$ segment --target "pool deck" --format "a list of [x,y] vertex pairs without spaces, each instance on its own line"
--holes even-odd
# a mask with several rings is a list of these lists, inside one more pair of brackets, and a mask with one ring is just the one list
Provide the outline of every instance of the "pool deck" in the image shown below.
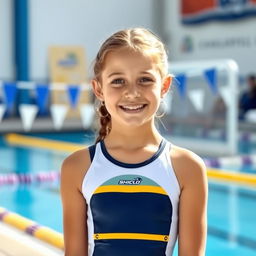
[[28,235],[25,233],[4,223],[0,223],[0,256],[59,256],[64,255],[63,251],[43,242],[38,239]]
[[[9,119],[5,119],[0,122],[0,133],[19,132],[24,132],[24,129],[20,118],[11,118]],[[34,122],[33,124],[30,132],[42,132],[57,131],[54,127],[52,119],[49,117],[45,117],[47,118],[37,118]],[[63,124],[61,131],[71,131],[69,130],[76,131],[80,131],[84,129],[82,125],[82,123],[80,119],[66,119]]]
[[[20,117],[10,117],[12,118],[7,118],[3,119],[0,123],[0,133],[21,132],[25,132],[24,128],[23,127],[22,122]],[[49,115],[48,117],[37,117],[34,121],[32,126],[30,132],[48,132],[59,131],[54,128],[54,127],[52,119]],[[80,118],[65,118],[63,125],[60,130],[61,131],[79,131],[84,130],[82,122]],[[251,132],[254,133],[255,131],[255,123],[245,122],[240,122],[239,121],[238,126],[239,131],[247,132]],[[95,125],[94,123],[93,126]]]

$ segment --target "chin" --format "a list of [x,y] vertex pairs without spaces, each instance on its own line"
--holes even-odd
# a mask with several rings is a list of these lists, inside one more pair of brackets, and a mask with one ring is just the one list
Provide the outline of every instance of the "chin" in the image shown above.
[[133,120],[129,119],[131,120],[124,120],[123,119],[122,124],[129,127],[130,128],[139,128],[147,124],[148,123],[150,122],[147,120]]

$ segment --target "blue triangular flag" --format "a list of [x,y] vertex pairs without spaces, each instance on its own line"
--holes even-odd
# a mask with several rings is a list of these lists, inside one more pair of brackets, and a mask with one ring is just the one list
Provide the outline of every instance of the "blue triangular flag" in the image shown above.
[[16,96],[17,92],[17,87],[15,82],[4,82],[3,85],[3,89],[5,96],[6,103],[7,109],[8,110],[10,110],[12,108],[15,101]]
[[174,80],[175,80],[178,86],[178,90],[181,98],[185,98],[187,89],[187,78],[185,74],[181,74],[176,76],[175,76]]
[[44,112],[46,108],[48,99],[49,97],[49,86],[47,85],[41,84],[37,84],[36,87],[36,101],[39,108],[39,112]]
[[80,94],[80,87],[75,85],[71,85],[69,86],[68,87],[68,92],[69,98],[71,105],[72,108],[75,108],[77,104]]
[[211,91],[215,94],[217,94],[218,90],[217,85],[217,72],[215,68],[211,68],[213,69],[208,69],[204,71],[204,75],[207,81],[209,86],[210,86]]

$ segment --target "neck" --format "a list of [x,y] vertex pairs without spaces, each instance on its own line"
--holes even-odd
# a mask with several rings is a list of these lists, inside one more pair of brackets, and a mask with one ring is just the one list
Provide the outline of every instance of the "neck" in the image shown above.
[[138,127],[134,127],[124,128],[113,125],[111,131],[105,139],[105,143],[109,144],[108,145],[124,147],[132,149],[135,148],[143,147],[148,144],[152,144],[159,145],[160,141],[162,140],[162,136],[160,134],[157,130],[154,124],[145,124],[145,125]]

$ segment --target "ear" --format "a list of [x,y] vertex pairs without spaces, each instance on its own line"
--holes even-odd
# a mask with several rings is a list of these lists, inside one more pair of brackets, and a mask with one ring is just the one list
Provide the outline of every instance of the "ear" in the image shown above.
[[93,91],[95,95],[100,101],[104,101],[103,93],[102,91],[102,87],[99,81],[95,79],[94,79],[90,82],[92,83]]
[[172,81],[172,77],[169,73],[163,80],[162,84],[161,93],[161,98],[163,98],[168,91],[171,85]]

